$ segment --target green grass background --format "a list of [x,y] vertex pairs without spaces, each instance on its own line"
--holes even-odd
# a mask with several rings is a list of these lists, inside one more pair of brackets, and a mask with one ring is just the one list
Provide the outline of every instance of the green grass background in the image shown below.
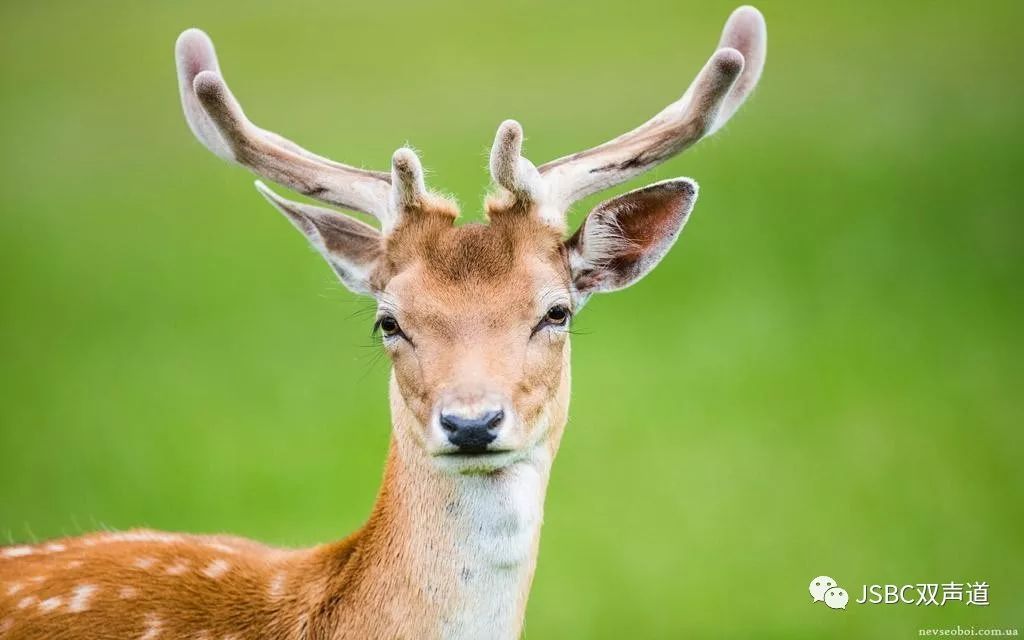
[[[723,132],[629,186],[684,174],[703,187],[694,217],[673,253],[639,286],[592,301],[577,322],[572,416],[550,487],[540,561],[526,623],[526,638],[911,638],[920,626],[1024,626],[1024,488],[1022,418],[1022,84],[1017,79],[1022,10],[1017,2],[768,2],[769,55],[760,89]],[[487,184],[486,152],[499,121],[517,117],[527,130],[529,156],[538,163],[602,141],[642,121],[680,94],[711,52],[732,3],[721,2],[298,2],[43,2],[0,5],[0,171],[0,534],[4,542],[41,539],[105,526],[236,533],[287,546],[337,539],[360,525],[373,502],[387,444],[386,361],[376,362],[363,302],[346,293],[299,235],[253,191],[250,174],[220,162],[195,142],[180,114],[172,56],[176,34],[194,24],[213,35],[229,82],[255,121],[337,159],[378,168],[406,141],[420,149],[433,185],[456,195],[474,220]],[[862,584],[988,580],[989,608],[851,605],[844,613],[811,604],[806,583],[826,572],[855,594]],[[585,214],[593,199],[572,211],[574,225]]]

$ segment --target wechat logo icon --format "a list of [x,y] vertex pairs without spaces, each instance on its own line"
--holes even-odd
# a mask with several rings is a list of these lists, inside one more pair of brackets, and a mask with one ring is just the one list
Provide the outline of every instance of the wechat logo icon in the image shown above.
[[809,585],[809,591],[812,598],[812,602],[822,602],[831,609],[845,609],[849,599],[847,591],[840,587],[835,579],[827,576],[820,576],[813,579]]

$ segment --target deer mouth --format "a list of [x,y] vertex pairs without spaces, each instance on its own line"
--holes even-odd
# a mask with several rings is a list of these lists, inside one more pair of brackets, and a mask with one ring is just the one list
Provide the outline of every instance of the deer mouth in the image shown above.
[[437,465],[443,470],[460,475],[485,475],[497,473],[522,459],[521,451],[510,449],[489,449],[480,451],[468,451],[462,450],[448,451],[435,454],[434,459]]
[[438,456],[454,458],[465,458],[469,459],[494,457],[511,453],[514,451],[510,449],[493,449],[471,450],[463,450],[463,449],[442,453]]

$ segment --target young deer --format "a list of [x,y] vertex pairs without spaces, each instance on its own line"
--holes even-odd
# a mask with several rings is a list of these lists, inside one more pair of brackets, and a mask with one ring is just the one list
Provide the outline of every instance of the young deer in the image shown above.
[[324,158],[249,122],[222,78],[210,39],[199,30],[184,31],[175,46],[182,102],[191,131],[214,153],[276,183],[334,206],[370,214],[380,222],[380,229],[328,209],[286,200],[257,181],[258,190],[306,236],[351,291],[375,297],[378,307],[375,326],[392,361],[390,388],[393,431],[382,487],[366,526],[341,541],[299,551],[271,548],[244,539],[138,531],[104,533],[0,549],[0,636],[19,639],[54,638],[335,639],[518,638],[536,562],[546,485],[567,417],[570,381],[568,324],[591,294],[628,287],[652,269],[675,242],[697,198],[697,184],[685,178],[664,181],[606,201],[595,208],[571,237],[564,239],[566,211],[575,201],[641,174],[722,127],[758,82],[765,57],[766,29],[759,11],[744,6],[730,16],[717,50],[682,97],[641,126],[606,143],[537,167],[522,156],[523,131],[513,120],[499,126],[489,165],[499,190],[485,202],[489,224],[454,225],[456,205],[426,190],[420,161],[410,148],[396,151],[390,173],[362,170]]

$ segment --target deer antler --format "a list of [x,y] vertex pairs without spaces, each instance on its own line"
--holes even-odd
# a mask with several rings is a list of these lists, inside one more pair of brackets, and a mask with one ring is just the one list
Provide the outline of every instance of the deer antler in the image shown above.
[[559,226],[564,223],[565,212],[571,204],[589,195],[624,182],[664,162],[723,126],[755,87],[764,65],[767,39],[764,18],[756,8],[745,6],[734,11],[726,23],[718,48],[681,98],[635,129],[601,145],[544,164],[538,168],[521,156],[522,130],[518,123],[506,120],[499,128],[491,155],[491,168],[493,179],[518,199],[535,203],[542,218]]
[[423,196],[425,191],[419,159],[410,149],[401,149],[394,155],[392,174],[366,170],[339,163],[315,154],[276,134],[262,129],[248,120],[222,77],[212,42],[202,30],[190,29],[182,33],[176,44],[176,56],[182,105],[191,130],[208,149],[222,158],[243,165],[262,177],[329,204],[370,214],[380,220],[384,231],[394,228],[403,210]]

